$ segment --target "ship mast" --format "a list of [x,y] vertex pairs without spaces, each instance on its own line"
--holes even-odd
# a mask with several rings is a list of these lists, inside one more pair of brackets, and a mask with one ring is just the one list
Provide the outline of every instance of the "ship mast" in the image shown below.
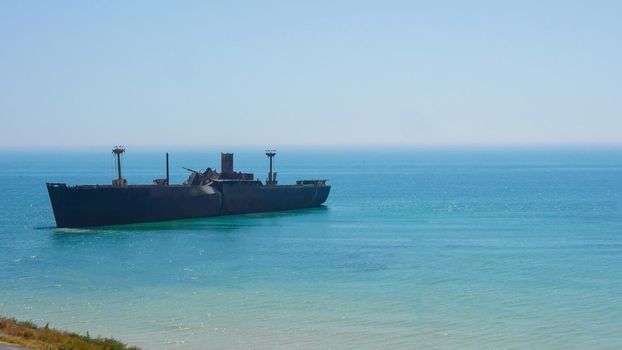
[[277,172],[273,173],[273,158],[276,154],[276,150],[266,150],[266,155],[269,159],[269,169],[268,178],[266,182],[267,185],[275,185],[277,184],[276,177],[276,173]]
[[169,154],[170,153],[166,152],[166,185],[169,185]]
[[117,161],[117,172],[118,176],[117,179],[113,180],[113,186],[122,186],[127,183],[122,177],[121,164],[121,154],[125,152],[124,146],[115,146],[112,151],[112,152],[115,156]]

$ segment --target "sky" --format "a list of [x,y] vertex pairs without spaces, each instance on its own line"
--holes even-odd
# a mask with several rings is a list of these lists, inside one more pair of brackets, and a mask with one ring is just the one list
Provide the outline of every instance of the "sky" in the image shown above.
[[0,148],[27,147],[41,148],[128,145],[143,146],[258,145],[267,147],[275,145],[427,145],[581,145],[622,144],[622,1],[139,1],[58,1],[0,0]]

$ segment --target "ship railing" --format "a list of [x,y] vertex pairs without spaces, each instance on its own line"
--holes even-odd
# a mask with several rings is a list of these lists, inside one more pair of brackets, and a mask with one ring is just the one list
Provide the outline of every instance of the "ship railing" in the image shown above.
[[297,186],[298,185],[307,186],[326,186],[328,180],[324,179],[313,179],[311,180],[300,180],[296,181]]
[[49,187],[67,187],[66,183],[46,183],[46,186]]

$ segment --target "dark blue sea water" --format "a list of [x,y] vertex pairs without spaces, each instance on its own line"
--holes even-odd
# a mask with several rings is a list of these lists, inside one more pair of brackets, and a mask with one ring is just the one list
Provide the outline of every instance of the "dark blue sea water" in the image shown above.
[[[109,183],[114,171],[110,150],[0,152],[0,314],[83,333],[115,337],[147,349],[232,349],[243,348],[264,349],[321,348],[344,349],[380,348],[397,349],[429,348],[440,349],[620,349],[622,343],[622,149],[476,149],[280,150],[275,162],[282,184],[303,178],[329,178],[333,187],[326,207],[288,212],[225,217],[80,230],[55,229],[44,182]],[[125,174],[130,183],[144,183],[163,176],[163,154],[152,150],[129,150],[125,159]],[[181,182],[188,174],[181,166],[193,168],[218,167],[219,149],[171,151],[172,181]],[[264,178],[268,163],[260,150],[237,150],[235,168],[252,171]]]

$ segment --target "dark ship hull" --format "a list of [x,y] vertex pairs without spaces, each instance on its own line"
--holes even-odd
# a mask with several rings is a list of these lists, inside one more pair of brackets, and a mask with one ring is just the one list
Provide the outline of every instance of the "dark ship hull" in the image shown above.
[[[205,172],[194,172],[183,185],[168,185],[168,155],[167,159],[167,179],[154,180],[155,185],[127,185],[127,181],[120,177],[113,181],[113,185],[91,185],[69,186],[63,183],[46,183],[57,227],[77,228],[204,217],[299,209],[320,206],[326,201],[330,191],[330,187],[325,180],[308,180],[298,181],[296,185],[277,185],[275,173],[270,172],[265,185],[260,181],[254,180],[252,174],[232,172],[232,154],[223,154],[223,173],[218,173],[208,168]],[[120,158],[117,154],[118,166],[120,170]]]
[[330,191],[330,186],[321,184],[303,185],[288,185],[266,186],[262,185],[259,181],[225,181],[227,182],[217,183],[216,187],[222,191],[222,204],[221,215],[241,214],[258,212],[281,211],[321,206],[326,200]]
[[57,227],[83,227],[98,226],[190,218],[220,215],[220,208],[222,204],[222,195],[210,189],[205,189],[200,186],[165,186],[151,185],[119,187],[111,186],[68,186],[64,184],[47,183],[47,187],[55,218]]

